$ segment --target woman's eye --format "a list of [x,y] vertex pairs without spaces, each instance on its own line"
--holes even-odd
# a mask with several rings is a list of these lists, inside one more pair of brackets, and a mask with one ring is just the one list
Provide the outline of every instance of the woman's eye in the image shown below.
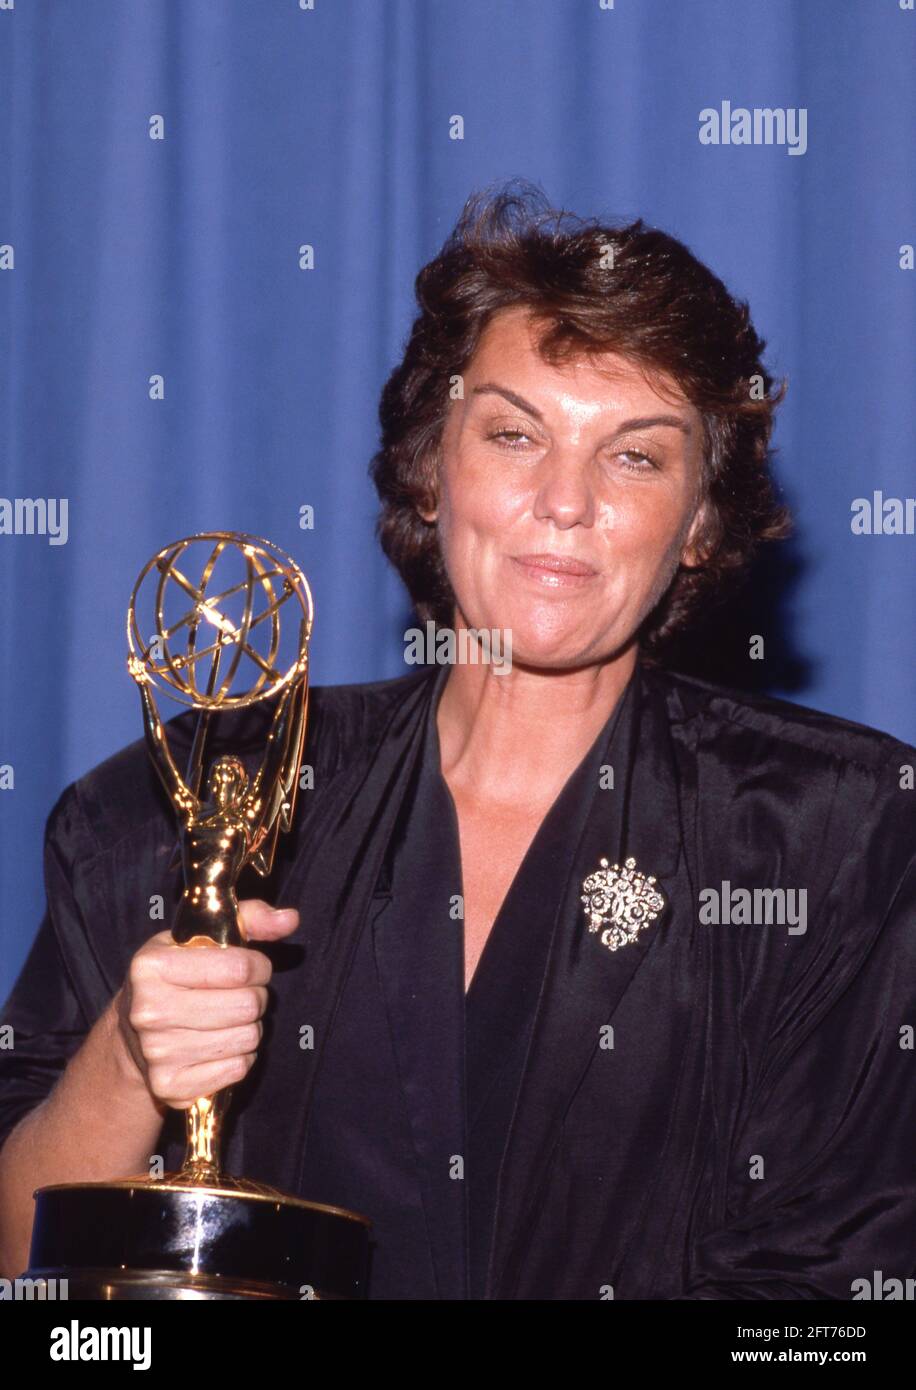
[[497,440],[504,441],[504,446],[511,449],[519,447],[515,441],[530,438],[523,431],[515,430],[502,430],[491,433],[488,437],[492,440]]
[[618,456],[625,460],[625,466],[629,471],[638,472],[648,471],[657,467],[655,460],[649,455],[635,449],[624,451]]

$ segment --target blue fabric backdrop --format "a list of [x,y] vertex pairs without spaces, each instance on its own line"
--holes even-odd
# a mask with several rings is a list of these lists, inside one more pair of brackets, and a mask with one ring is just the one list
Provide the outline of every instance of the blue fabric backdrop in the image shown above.
[[[373,542],[374,500],[365,469],[376,444],[376,398],[411,323],[413,275],[438,248],[472,189],[520,174],[540,184],[553,202],[587,215],[641,216],[682,238],[750,303],[774,368],[791,382],[778,429],[779,473],[798,520],[793,581],[781,611],[802,661],[764,670],[768,689],[916,740],[914,536],[851,534],[850,505],[857,496],[914,494],[916,272],[901,267],[901,247],[916,241],[916,17],[907,0],[424,0],[27,0],[0,0],[0,247],[0,285],[2,497],[69,499],[67,544],[38,535],[0,535],[0,763],[14,767],[15,788],[0,791],[0,996],[10,986],[42,913],[41,838],[47,812],[66,783],[140,732],[137,697],[124,665],[123,612],[138,567],[165,541],[200,529],[231,528],[263,533],[297,555],[316,589],[315,680],[358,681],[403,672],[404,595]],[[698,113],[721,105],[807,109],[807,148],[701,144]],[[315,507],[315,529],[299,529],[302,505]],[[150,399],[150,377],[163,376],[164,399]],[[314,247],[314,269],[299,268],[303,245]]]

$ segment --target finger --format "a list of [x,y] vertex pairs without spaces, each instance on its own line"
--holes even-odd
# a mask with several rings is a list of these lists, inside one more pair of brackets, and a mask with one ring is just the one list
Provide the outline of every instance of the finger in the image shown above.
[[181,946],[173,943],[161,951],[155,959],[150,956],[144,966],[150,971],[149,977],[141,974],[140,978],[156,978],[167,984],[196,989],[227,989],[268,983],[272,973],[272,965],[265,953],[239,946],[206,949]]
[[208,1031],[185,1028],[171,1028],[159,1033],[147,1034],[143,1041],[142,1051],[148,1064],[168,1062],[181,1065],[192,1065],[235,1057],[255,1052],[260,1044],[264,1026],[259,1020],[252,1023]]
[[248,938],[262,940],[277,940],[289,935],[299,926],[299,912],[294,908],[275,909],[262,900],[253,899],[240,902],[239,909],[245,933]]
[[256,1022],[266,1010],[268,994],[265,986],[255,986],[246,988],[226,990],[210,989],[197,992],[172,991],[164,998],[147,1003],[142,998],[134,1001],[129,1020],[134,1030],[140,1033],[156,1033],[168,1029],[187,1029],[199,1033],[241,1026]]
[[177,1069],[172,1066],[164,1069],[153,1066],[149,1068],[149,1084],[160,1100],[174,1108],[187,1108],[198,1098],[211,1095],[241,1081],[253,1065],[255,1054],[215,1062],[208,1062]]

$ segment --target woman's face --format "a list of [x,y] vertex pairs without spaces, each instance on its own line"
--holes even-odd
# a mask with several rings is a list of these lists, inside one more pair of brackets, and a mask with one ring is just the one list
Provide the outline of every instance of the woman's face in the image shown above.
[[615,354],[560,367],[549,366],[537,353],[528,310],[515,307],[493,316],[464,375],[464,398],[450,403],[443,439],[436,517],[443,556],[461,618],[468,627],[511,630],[513,663],[562,669],[597,662],[622,651],[668,586],[680,561],[692,562],[691,541],[697,530],[702,454],[701,416],[671,381],[663,382],[664,396],[657,394],[636,365]]

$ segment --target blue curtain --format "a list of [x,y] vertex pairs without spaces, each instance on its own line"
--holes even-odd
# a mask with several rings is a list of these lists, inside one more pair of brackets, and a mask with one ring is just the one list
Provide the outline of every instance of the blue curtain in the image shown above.
[[[538,183],[553,203],[587,215],[640,216],[685,240],[751,307],[774,369],[790,380],[777,434],[779,476],[798,520],[789,585],[780,601],[780,633],[790,633],[795,657],[748,673],[748,682],[916,741],[914,536],[852,533],[853,500],[914,494],[916,277],[904,248],[916,240],[916,12],[902,0],[384,0],[0,0],[0,286],[2,498],[67,499],[67,534],[0,534],[0,763],[14,768],[14,786],[0,791],[0,996],[10,987],[42,913],[41,838],[47,812],[66,783],[140,734],[138,699],[125,667],[124,612],[136,571],[168,539],[222,527],[264,534],[298,557],[317,594],[313,678],[321,682],[358,681],[403,673],[404,594],[373,541],[374,497],[365,469],[376,444],[376,404],[413,318],[412,278],[439,247],[471,190],[518,175]],[[701,112],[723,106],[807,112],[807,145],[702,143]],[[314,508],[314,528],[299,525],[303,506]]]

